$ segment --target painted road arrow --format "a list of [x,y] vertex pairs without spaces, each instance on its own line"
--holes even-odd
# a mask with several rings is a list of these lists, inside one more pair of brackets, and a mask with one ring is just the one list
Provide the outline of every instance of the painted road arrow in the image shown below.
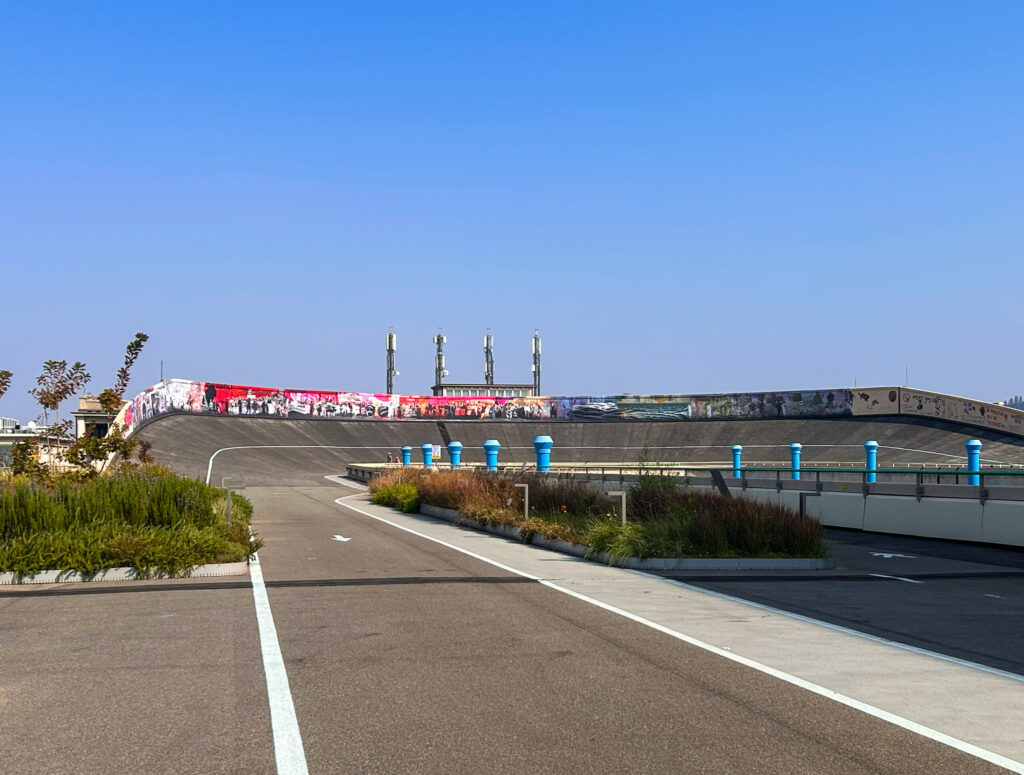
[[346,542],[351,540],[351,538],[347,538],[340,535],[333,535],[331,540],[334,540],[342,542]]

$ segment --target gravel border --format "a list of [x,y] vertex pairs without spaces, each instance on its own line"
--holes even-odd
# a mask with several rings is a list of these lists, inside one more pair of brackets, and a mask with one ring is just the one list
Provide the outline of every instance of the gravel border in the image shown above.
[[[533,545],[605,564],[636,570],[789,570],[807,571],[812,570],[827,570],[834,567],[834,560],[830,558],[653,558],[642,560],[635,558],[616,558],[603,553],[594,553],[587,557],[587,547],[560,540],[549,539],[534,533],[529,542]],[[456,511],[421,503],[420,510],[421,514],[497,535],[522,541],[519,528],[502,524],[490,525],[468,518]]]

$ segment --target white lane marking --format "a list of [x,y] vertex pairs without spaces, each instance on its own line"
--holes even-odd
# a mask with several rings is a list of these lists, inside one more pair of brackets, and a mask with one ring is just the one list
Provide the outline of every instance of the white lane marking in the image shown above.
[[[896,641],[891,640],[828,622],[748,600],[724,593],[692,585],[685,582],[660,576],[644,571],[626,569],[631,573],[662,581],[710,596],[716,597],[839,632],[859,637],[863,639],[949,662],[1020,682],[1024,682],[1024,675],[1006,671]],[[714,581],[710,576],[707,581]]]
[[534,580],[547,587],[649,627],[684,642],[728,659],[908,730],[1019,774],[1024,775],[1024,764],[958,739],[905,718],[734,653],[728,649],[720,648],[624,610],[561,586],[553,582],[503,564],[491,559],[383,518],[344,502],[353,495],[334,500],[337,504],[379,521],[420,537],[445,546],[517,575]]
[[993,594],[988,594],[988,592],[985,596],[990,598],[999,599],[1003,599],[1002,596]]
[[899,577],[890,575],[873,573],[870,576],[874,577],[897,580],[909,583],[918,584],[923,584],[923,581],[915,580],[903,577]]
[[917,557],[908,555],[896,553],[878,552],[870,552],[871,555],[875,557],[880,557],[886,559],[901,558],[913,559]]
[[335,483],[350,487],[356,489],[364,490],[368,489],[366,484],[348,479],[341,475],[325,475],[324,478]]
[[277,769],[278,775],[308,775],[306,759],[289,684],[258,556],[254,554],[250,569],[262,656],[266,680]]
[[242,446],[231,446],[218,449],[212,453],[209,459],[205,483],[209,484],[214,460],[220,453],[235,450],[266,449],[337,449],[341,450],[358,449],[392,449],[392,447],[378,447],[362,445],[354,446],[310,445],[246,445]]
[[540,582],[541,578],[532,574],[506,566],[496,561],[437,538],[432,537],[379,516],[370,513],[344,502],[347,498],[356,497],[352,495],[336,499],[335,503],[392,526],[475,558],[515,574]]
[[332,536],[332,540],[343,542],[347,542],[351,540],[351,538],[347,538],[337,534],[336,534]]

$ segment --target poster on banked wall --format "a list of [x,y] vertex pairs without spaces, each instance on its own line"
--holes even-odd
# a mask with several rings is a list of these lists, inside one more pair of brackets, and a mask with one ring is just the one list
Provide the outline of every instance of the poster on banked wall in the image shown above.
[[159,416],[172,413],[211,414],[233,416],[382,420],[429,419],[622,421],[657,420],[821,418],[908,413],[1024,433],[1024,412],[987,403],[896,387],[702,395],[648,395],[548,397],[448,397],[396,394],[298,390],[171,379],[148,388],[127,404],[120,419],[130,431]]

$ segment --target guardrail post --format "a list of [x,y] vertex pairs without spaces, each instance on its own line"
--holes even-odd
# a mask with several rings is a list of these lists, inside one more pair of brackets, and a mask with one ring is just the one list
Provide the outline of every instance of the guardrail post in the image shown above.
[[800,464],[802,445],[795,442],[790,445],[791,459],[791,478],[794,480],[800,480]]
[[402,462],[403,467],[409,467],[411,464],[412,446],[404,446],[401,448]]
[[968,481],[968,485],[978,486],[980,483],[980,477],[975,473],[980,471],[980,454],[982,446],[982,441],[973,439],[966,442],[965,445],[967,452],[967,468],[969,472]]
[[627,493],[624,491],[609,491],[607,496],[618,496],[621,500],[620,513],[621,519],[621,523],[624,527],[627,523],[626,508],[626,501]]
[[433,462],[432,458],[433,444],[429,443],[424,443],[421,447],[423,458],[423,463],[425,468],[432,468]]
[[498,462],[498,453],[501,445],[498,440],[486,440],[483,445],[487,470],[492,471],[496,471]]
[[742,454],[742,445],[735,444],[731,447],[733,460],[733,478],[741,478]]
[[459,470],[461,467],[461,453],[464,445],[458,441],[450,441],[447,445],[447,449],[449,454],[451,467],[454,470]]
[[529,511],[529,487],[528,483],[524,483],[520,484],[513,484],[514,488],[519,488],[524,490],[524,519],[528,520],[530,516]]
[[550,457],[553,441],[550,436],[538,436],[533,439],[533,444],[536,455],[536,467],[538,472],[548,472],[550,469]]
[[878,480],[875,472],[877,468],[877,452],[879,445],[876,441],[866,441],[864,445],[866,461],[866,468],[868,472],[865,476],[865,483],[874,483]]

